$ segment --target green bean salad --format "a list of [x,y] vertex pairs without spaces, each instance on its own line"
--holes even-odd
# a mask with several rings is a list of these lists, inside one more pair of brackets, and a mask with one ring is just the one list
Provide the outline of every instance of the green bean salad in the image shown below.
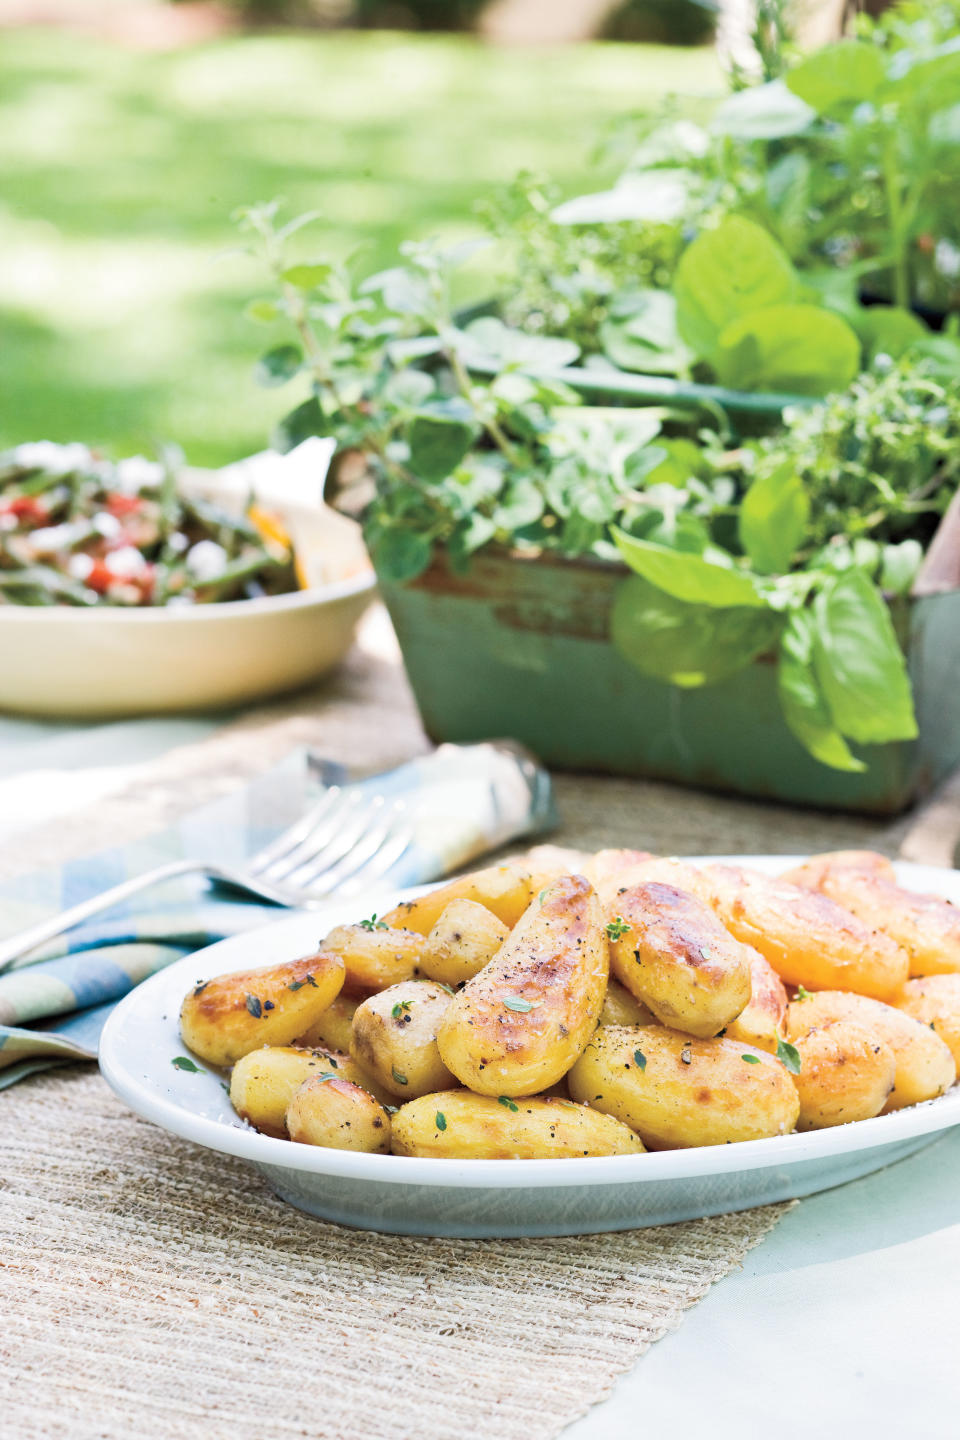
[[83,445],[42,442],[21,445],[0,455],[0,605],[145,606],[184,606],[275,595],[300,589],[294,551],[281,522],[250,499],[242,514],[231,514],[207,500],[183,493],[178,465],[169,459],[159,462],[137,457],[113,461]]

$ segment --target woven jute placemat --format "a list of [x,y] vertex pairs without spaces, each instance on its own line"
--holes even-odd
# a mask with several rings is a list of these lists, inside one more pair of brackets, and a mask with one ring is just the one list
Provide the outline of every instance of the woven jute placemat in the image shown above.
[[[242,1162],[189,1145],[126,1112],[91,1068],[70,1067],[18,1085],[0,1096],[0,1409],[5,1431],[19,1440],[277,1440],[291,1435],[323,1440],[453,1440],[469,1434],[512,1440],[550,1440],[592,1404],[774,1225],[784,1206],[623,1234],[546,1240],[442,1241],[370,1235],[319,1222],[282,1204]],[[336,678],[313,692],[259,710],[142,768],[135,782],[90,813],[22,837],[0,859],[0,872],[13,874],[146,833],[261,770],[305,742],[361,772],[394,764],[427,746],[401,672],[389,658],[358,650]],[[862,843],[896,851],[901,831],[852,817],[832,817],[694,794],[650,783],[564,775],[556,782],[565,843],[587,846],[633,844],[668,853],[794,851]]]

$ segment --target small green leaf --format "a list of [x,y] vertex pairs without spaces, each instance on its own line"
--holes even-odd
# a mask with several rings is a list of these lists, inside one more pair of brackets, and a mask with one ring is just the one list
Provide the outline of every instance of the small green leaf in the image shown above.
[[801,1070],[801,1059],[798,1051],[794,1045],[778,1038],[776,1057],[792,1074],[799,1074]]
[[406,1000],[395,1003],[391,1010],[391,1016],[395,1019],[399,1019],[403,1017],[404,1013],[409,1011],[413,1002],[409,1000]]
[[417,577],[429,566],[434,549],[428,536],[406,529],[394,528],[382,531],[370,547],[371,556],[379,581],[390,583],[405,583]]
[[504,1006],[509,1010],[520,1013],[526,1013],[537,1007],[532,1003],[522,997],[506,997],[503,1002]]
[[710,128],[715,133],[746,141],[779,139],[803,133],[816,118],[816,111],[788,88],[781,78],[764,84],[748,87],[731,95],[718,106],[711,119]]
[[260,385],[268,388],[283,385],[298,374],[303,362],[303,353],[297,345],[285,344],[274,348],[262,356],[255,367],[255,378]]
[[605,925],[606,933],[609,939],[613,941],[617,941],[630,930],[630,925],[619,915]]
[[410,450],[410,467],[421,479],[432,482],[443,480],[453,472],[469,452],[478,432],[475,424],[468,420],[431,412],[419,412],[407,427],[407,440]]
[[289,267],[282,272],[281,277],[282,281],[304,291],[308,291],[328,282],[333,272],[333,266],[328,263],[301,263]]
[[282,312],[275,302],[265,299],[258,299],[250,302],[246,307],[245,312],[247,317],[261,324],[272,324],[280,319]]
[[647,1063],[646,1057],[642,1051],[637,1048],[634,1052],[634,1061],[641,1072],[645,1071]]
[[837,729],[857,743],[870,744],[915,739],[918,732],[907,668],[888,609],[877,589],[860,569],[852,568],[828,583],[815,598],[816,633],[814,647],[814,669]]
[[879,584],[883,592],[896,595],[905,595],[909,593],[918,573],[924,557],[924,548],[918,540],[909,539],[897,543],[884,546],[882,554],[882,564]]
[[860,369],[861,346],[857,336],[841,316],[817,306],[794,303],[769,305],[733,320],[720,332],[711,359],[720,382],[743,390],[784,391],[798,395],[819,397],[848,388]]
[[197,1066],[191,1059],[185,1056],[177,1056],[172,1059],[171,1063],[177,1070],[195,1073],[200,1073],[201,1067]]
[[444,1132],[447,1128],[447,1121],[444,1113],[438,1111],[435,1115],[435,1123],[437,1131]]
[[794,1001],[803,1001],[811,998],[810,992],[802,985],[798,985],[797,991],[794,997]]
[[686,603],[725,608],[734,606],[764,608],[767,603],[758,590],[754,578],[744,573],[693,554],[678,551],[634,537],[615,527],[613,531],[613,538],[626,564],[635,572],[666,593]]
[[760,1058],[757,1056],[744,1053],[739,1057],[745,1062],[754,1065],[761,1063]]
[[290,412],[280,421],[273,434],[271,443],[274,449],[285,454],[307,439],[316,436],[327,436],[330,432],[330,422],[323,412],[316,398],[311,396]]
[[741,504],[739,518],[740,539],[753,566],[762,573],[785,573],[789,568],[794,555],[804,538],[810,514],[810,501],[802,481],[789,460],[755,479],[747,491]]
[[808,752],[821,763],[835,769],[851,772],[864,772],[867,766],[852,754],[845,739],[836,727],[813,663],[815,623],[810,610],[794,610],[789,615],[781,637],[777,680],[780,703],[788,727]]
[[498,1098],[499,1103],[514,1112],[518,1112],[519,1106],[509,1097],[501,1095]]
[[247,993],[245,1001],[248,1012],[255,1018],[262,1018],[263,1008],[260,999],[255,995]]
[[409,1082],[407,1077],[400,1072],[394,1067],[392,1067],[391,1072],[394,1082],[405,1087]]
[[821,115],[828,113],[843,105],[852,105],[871,99],[885,79],[885,62],[883,52],[876,46],[863,41],[846,40],[826,46],[801,60],[787,74],[786,83],[790,91]]

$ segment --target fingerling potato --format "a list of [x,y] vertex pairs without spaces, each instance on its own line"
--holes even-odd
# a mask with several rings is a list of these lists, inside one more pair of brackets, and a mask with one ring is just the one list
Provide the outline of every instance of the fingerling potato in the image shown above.
[[598,1025],[641,1025],[658,1023],[651,1011],[612,976],[608,980]]
[[301,1085],[289,1102],[286,1113],[286,1127],[291,1141],[318,1146],[374,1153],[390,1153],[391,1116],[378,1101],[363,1088],[335,1075],[315,1075]]
[[569,1069],[594,1029],[601,1010],[608,977],[608,947],[597,896],[584,876],[565,876],[548,886],[528,909],[494,959],[450,1001],[438,1037],[440,1054],[448,1069],[469,1089],[483,1095],[506,1096],[534,1095],[555,1083]]
[[392,1142],[393,1154],[422,1157],[472,1159],[558,1159],[643,1153],[644,1147],[638,1136],[620,1121],[568,1100],[538,1097],[499,1100],[459,1089],[425,1096],[402,1106],[393,1118]]
[[734,938],[709,907],[689,893],[666,884],[652,882],[635,886],[617,897],[608,916],[607,932],[610,939],[610,964],[615,977],[665,1025],[704,1038],[714,1035],[744,1010],[751,997],[751,961],[753,952]]
[[949,1048],[959,1069],[960,1067],[960,975],[948,974],[916,978],[908,981],[893,1003],[895,1007],[932,1030]]
[[606,1027],[598,1029],[567,1076],[572,1097],[620,1120],[636,1131],[650,1150],[727,1144],[785,1134],[793,1130],[799,1113],[798,1093],[786,1068],[767,1053],[727,1039],[698,1039],[661,1027]]
[[553,876],[553,872],[536,872],[519,862],[508,862],[462,876],[416,899],[404,902],[382,918],[391,925],[400,926],[425,936],[429,934],[445,909],[453,900],[468,899],[480,904],[493,913],[509,929],[515,925],[536,895]]
[[883,1113],[934,1098],[949,1088],[956,1080],[956,1066],[949,1048],[934,1032],[911,1016],[892,1006],[865,996],[840,991],[821,991],[790,1003],[788,1008],[787,1023],[789,1039],[796,1044],[809,1031],[837,1020],[852,1021],[860,1025],[877,1041],[881,1041],[890,1047],[896,1059],[895,1084],[883,1109]]
[[323,949],[339,956],[345,968],[345,987],[353,991],[373,991],[414,978],[423,946],[423,937],[415,932],[389,926],[385,920],[374,919],[360,924],[337,926],[324,938]]
[[750,946],[751,950],[750,968],[751,976],[751,999],[743,1010],[726,1028],[727,1038],[745,1043],[775,1054],[780,1040],[784,1037],[788,998],[786,989],[776,972],[766,959]]
[[839,863],[829,856],[815,858],[809,867],[800,867],[815,878],[817,890],[884,933],[907,953],[911,976],[960,973],[960,909],[942,897],[908,890],[897,884],[888,861],[885,867]]
[[180,1016],[181,1035],[187,1047],[211,1065],[228,1067],[250,1052],[265,1046],[286,1046],[316,1022],[335,999],[344,983],[345,969],[340,957],[324,951],[283,964],[225,975],[196,985],[183,1000]]
[[282,1138],[286,1136],[286,1110],[294,1094],[313,1075],[338,1073],[336,1066],[325,1052],[294,1047],[266,1047],[249,1053],[235,1063],[230,1079],[229,1098],[235,1111],[262,1133]]
[[637,869],[654,858],[650,852],[623,848],[602,850],[595,853],[578,872],[586,876],[597,891],[604,909],[617,893],[621,893],[635,884],[640,883],[643,877]]
[[877,852],[868,850],[842,850],[814,855],[806,862],[783,873],[780,878],[790,883],[813,889],[820,889],[822,879],[827,872],[842,868],[850,868],[872,873],[891,882],[896,882],[895,868],[889,858]]
[[907,953],[881,931],[860,920],[827,896],[745,868],[712,864],[703,869],[717,916],[735,937],[759,951],[787,984],[800,984],[811,989],[849,990],[881,1000],[898,992],[907,977],[908,961]]
[[896,1073],[896,1058],[890,1046],[870,1033],[863,1025],[852,1021],[836,1020],[796,1038],[795,1046],[800,1057],[800,1069],[794,1080],[800,1100],[800,1112],[797,1128],[802,1131],[828,1127],[874,1117],[882,1111],[894,1086]]
[[420,960],[420,968],[429,978],[452,987],[462,984],[480,972],[506,941],[510,929],[489,910],[474,900],[456,899],[447,905],[426,938]]
[[353,1015],[364,997],[360,995],[352,995],[342,991],[313,1025],[295,1040],[297,1044],[304,1047],[323,1046],[345,1053],[349,1051],[352,1028]]
[[451,993],[442,986],[428,980],[414,980],[391,987],[365,1000],[354,1013],[351,1054],[391,1096],[408,1099],[449,1087],[454,1079],[441,1058],[437,1042],[438,1031],[452,999]]

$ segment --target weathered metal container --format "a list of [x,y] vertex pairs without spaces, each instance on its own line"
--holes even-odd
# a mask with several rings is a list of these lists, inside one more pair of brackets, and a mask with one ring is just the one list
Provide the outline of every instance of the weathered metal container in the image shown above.
[[829,769],[811,758],[786,727],[777,697],[775,660],[764,656],[725,682],[687,691],[643,676],[615,651],[609,639],[610,609],[615,589],[627,571],[616,564],[543,555],[532,558],[490,549],[479,552],[466,575],[456,575],[441,555],[423,575],[410,584],[381,583],[425,726],[433,740],[463,741],[508,735],[525,743],[551,766],[651,777],[793,803],[893,814],[924,793],[960,762],[960,510],[956,503],[933,545],[913,595],[896,617],[913,681],[920,732],[918,741],[863,748],[867,771],[857,775]]

